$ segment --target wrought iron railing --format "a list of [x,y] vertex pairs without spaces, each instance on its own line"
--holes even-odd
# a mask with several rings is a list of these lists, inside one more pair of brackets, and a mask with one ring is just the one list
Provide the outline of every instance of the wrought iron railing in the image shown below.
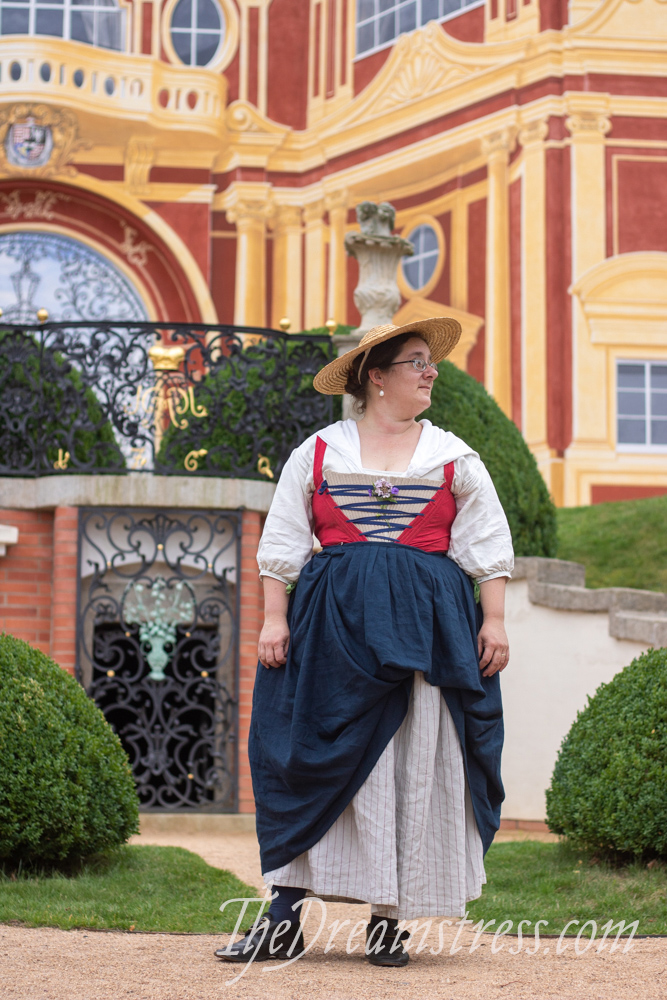
[[312,376],[334,356],[333,341],[328,336],[286,333],[267,329],[218,325],[88,321],[0,327],[0,476],[39,476],[69,473],[87,474],[132,472],[275,479],[293,448],[333,418],[333,400],[312,390]]

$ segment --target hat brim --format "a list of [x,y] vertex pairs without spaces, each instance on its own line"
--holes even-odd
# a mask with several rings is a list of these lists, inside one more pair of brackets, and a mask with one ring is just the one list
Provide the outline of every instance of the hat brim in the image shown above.
[[[318,392],[329,395],[343,394],[355,358],[376,346],[402,334],[412,332],[424,339],[431,351],[431,360],[435,363],[445,359],[455,347],[461,337],[461,326],[458,321],[450,317],[437,317],[417,321],[397,327],[387,326],[373,328],[365,334],[358,346],[330,362],[315,375],[313,386]],[[376,330],[378,335],[373,336]]]

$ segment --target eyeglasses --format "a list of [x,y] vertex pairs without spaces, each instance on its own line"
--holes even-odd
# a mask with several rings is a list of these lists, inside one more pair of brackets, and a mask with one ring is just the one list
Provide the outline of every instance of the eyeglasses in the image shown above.
[[402,364],[411,364],[416,371],[423,372],[428,368],[433,368],[435,372],[438,372],[437,364],[423,360],[425,359],[418,358],[403,361],[390,363],[391,365]]

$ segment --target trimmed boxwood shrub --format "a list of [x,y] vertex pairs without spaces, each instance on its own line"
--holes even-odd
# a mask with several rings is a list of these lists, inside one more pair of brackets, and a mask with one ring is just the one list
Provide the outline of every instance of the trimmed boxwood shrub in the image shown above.
[[667,858],[667,649],[655,649],[642,654],[609,682],[600,686],[584,710],[579,713],[561,747],[547,795],[547,821],[552,832],[566,835],[576,845],[618,858]]
[[138,801],[127,755],[103,715],[75,680],[39,650],[7,634],[0,634],[0,860],[30,865],[82,858],[123,844],[138,828]]
[[439,365],[439,375],[433,386],[431,407],[422,414],[435,424],[458,435],[479,454],[493,480],[511,529],[515,555],[555,557],[557,542],[555,509],[534,458],[516,425],[506,416],[480,383],[446,360]]

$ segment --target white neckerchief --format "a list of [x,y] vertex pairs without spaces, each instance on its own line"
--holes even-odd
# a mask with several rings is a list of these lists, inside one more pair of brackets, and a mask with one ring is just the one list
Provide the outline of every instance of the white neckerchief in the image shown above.
[[[477,455],[464,441],[452,433],[435,426],[430,420],[424,418],[418,422],[422,425],[422,431],[411,460],[406,470],[395,475],[417,478],[423,477],[434,468],[445,465],[465,455]],[[318,433],[328,446],[343,455],[348,465],[356,472],[383,470],[364,470],[361,459],[360,440],[357,422],[351,418],[328,426]]]

